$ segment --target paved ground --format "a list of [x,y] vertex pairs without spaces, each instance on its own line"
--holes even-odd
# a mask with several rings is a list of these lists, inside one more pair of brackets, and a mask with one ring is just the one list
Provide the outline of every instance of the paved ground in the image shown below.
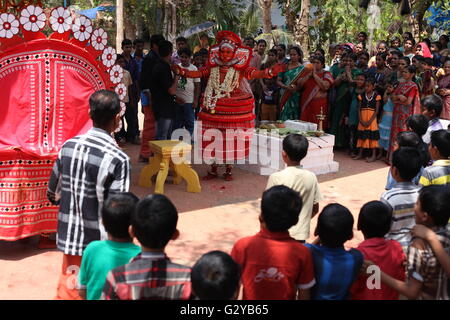
[[[167,253],[174,261],[191,265],[204,253],[217,249],[229,252],[235,241],[242,237],[256,233],[258,229],[259,200],[267,182],[267,177],[253,174],[245,171],[235,170],[235,180],[231,182],[221,180],[202,182],[202,192],[198,194],[186,193],[184,181],[178,186],[167,183],[165,191],[180,211],[179,226],[181,238],[168,244]],[[37,236],[25,240],[14,242],[0,241],[0,299],[53,299],[58,276],[61,265],[62,254],[56,250],[36,250]],[[319,176],[320,188],[325,200],[320,204],[321,208],[328,203],[338,202],[348,207],[355,217],[355,227],[360,207],[367,201],[378,199],[383,190],[388,168],[383,162],[369,163],[362,161],[354,161],[342,152],[336,152],[335,159],[341,165],[338,173]],[[141,197],[148,194],[152,191],[136,186],[139,172],[143,165],[137,163],[138,146],[126,146],[127,152],[132,156],[132,191]],[[354,239],[346,243],[346,247],[354,247],[362,240],[362,236],[355,228]],[[194,166],[201,177],[205,174],[207,166]],[[317,219],[313,219],[311,230],[313,232]]]

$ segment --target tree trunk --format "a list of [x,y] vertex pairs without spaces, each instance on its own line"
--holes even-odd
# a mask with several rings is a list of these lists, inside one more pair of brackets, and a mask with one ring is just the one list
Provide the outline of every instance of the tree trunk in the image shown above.
[[136,23],[135,25],[136,18],[136,14],[137,14],[130,4],[127,0],[124,10],[125,14],[124,13],[125,33],[125,38],[133,41],[136,37]]
[[121,50],[121,44],[124,38],[124,0],[116,0],[116,49],[117,51]]
[[172,0],[170,6],[171,17],[170,24],[170,28],[168,36],[168,40],[171,41],[175,41],[175,40],[177,33],[177,19],[176,4],[176,0]]
[[271,14],[272,0],[258,0],[260,6],[262,10],[263,20],[263,32],[266,33],[271,33],[272,27]]
[[143,16],[140,14],[138,14],[136,18],[136,35],[137,39],[143,39],[143,27],[144,23]]
[[294,38],[296,42],[300,44],[302,50],[305,57],[309,57],[309,20],[310,4],[310,0],[302,0],[301,5],[301,10],[299,18],[295,19],[297,20],[294,29]]
[[296,14],[291,9],[291,5],[293,1],[297,1],[295,0],[287,0],[285,6],[286,27],[290,32],[294,32],[294,28],[296,21]]

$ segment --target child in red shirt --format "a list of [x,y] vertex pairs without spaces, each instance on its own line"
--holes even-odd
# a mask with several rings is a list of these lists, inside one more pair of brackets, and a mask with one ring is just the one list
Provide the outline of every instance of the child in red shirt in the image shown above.
[[305,246],[291,237],[288,232],[289,228],[296,224],[302,207],[302,200],[299,194],[286,186],[279,185],[266,190],[263,194],[259,219],[261,226],[260,232],[255,235],[241,239],[234,245],[231,254],[233,258],[241,267],[242,274],[241,279],[243,287],[243,300],[293,300],[297,298],[305,300],[310,298],[310,289],[315,283],[312,255]]
[[[406,257],[399,242],[392,240],[387,240],[383,237],[389,232],[392,219],[392,210],[387,205],[380,201],[372,201],[367,203],[361,208],[358,221],[358,230],[361,230],[365,239],[357,248],[364,255],[364,259],[373,261],[379,268],[391,276],[401,281],[405,281],[405,263]],[[377,276],[376,271],[372,277],[362,273],[352,286],[351,291],[351,298],[354,300],[399,300],[399,295],[397,291],[382,283],[380,279],[371,279]]]

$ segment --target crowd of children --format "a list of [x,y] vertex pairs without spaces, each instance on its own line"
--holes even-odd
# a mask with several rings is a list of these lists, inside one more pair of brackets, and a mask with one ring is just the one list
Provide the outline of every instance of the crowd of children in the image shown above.
[[[433,162],[431,166],[423,168],[424,160],[418,147],[420,140],[417,134],[411,131],[398,134],[398,149],[393,152],[391,172],[394,185],[380,196],[380,201],[368,201],[360,210],[356,228],[364,234],[364,241],[356,248],[345,249],[344,244],[353,238],[354,219],[350,210],[338,203],[327,204],[319,214],[313,240],[308,243],[311,218],[319,213],[319,203],[322,199],[315,175],[300,166],[308,151],[308,141],[302,135],[292,134],[284,138],[282,156],[288,168],[271,175],[262,197],[259,219],[260,231],[255,235],[239,239],[229,253],[214,251],[206,253],[191,267],[171,262],[164,249],[170,240],[176,240],[182,230],[177,229],[178,211],[165,195],[150,195],[140,200],[130,193],[117,194],[107,199],[102,210],[102,222],[108,234],[108,240],[91,242],[83,252],[78,284],[80,296],[89,299],[216,299],[273,300],[284,299],[345,300],[449,299],[450,251],[450,201],[450,131],[442,129],[431,133],[431,140],[428,151]],[[419,185],[412,182],[421,171]],[[414,127],[414,119],[408,122]],[[134,239],[140,246],[133,244]]]

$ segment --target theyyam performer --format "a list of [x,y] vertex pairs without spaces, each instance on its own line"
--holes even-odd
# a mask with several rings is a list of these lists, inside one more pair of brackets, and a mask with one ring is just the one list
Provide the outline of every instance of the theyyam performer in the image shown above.
[[216,37],[217,44],[210,49],[206,66],[196,71],[190,71],[177,66],[173,66],[174,72],[186,78],[198,78],[203,77],[208,78],[206,88],[201,103],[202,110],[199,114],[202,138],[201,146],[203,159],[212,163],[210,170],[204,179],[211,179],[218,176],[217,168],[219,163],[226,163],[226,171],[223,175],[227,181],[232,180],[232,163],[248,158],[254,123],[254,99],[252,93],[245,90],[245,79],[271,78],[284,71],[285,65],[277,64],[271,68],[260,70],[249,66],[252,55],[252,48],[243,46],[240,37],[231,31],[219,31]]

